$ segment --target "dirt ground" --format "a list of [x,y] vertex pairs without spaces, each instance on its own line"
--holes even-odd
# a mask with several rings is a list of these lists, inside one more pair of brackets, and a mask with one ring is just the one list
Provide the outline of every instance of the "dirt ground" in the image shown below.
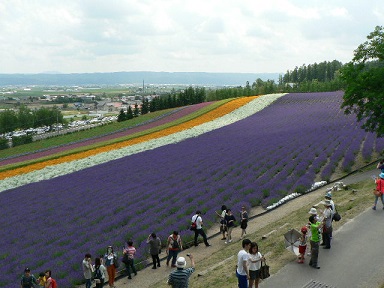
[[[324,196],[328,188],[332,187],[334,183],[322,187],[312,192],[292,200],[282,205],[270,212],[264,214],[249,221],[247,231],[248,235],[256,232],[266,226],[277,221],[290,213],[306,206],[310,203],[317,204],[318,198]],[[223,248],[227,245],[237,245],[241,250],[241,238],[240,240],[241,229],[237,228],[233,230],[232,236],[233,240],[231,244],[226,244],[221,240],[222,236],[217,234],[219,226],[206,231],[209,238],[209,243],[213,246],[207,247],[200,245],[180,252],[179,256],[183,256],[187,258],[187,267],[191,264],[186,256],[187,252],[193,254],[196,264],[196,270],[194,274],[198,274],[202,275],[208,271],[204,268],[199,268],[199,262],[209,257]],[[166,267],[165,261],[161,261],[161,268],[153,269],[149,267],[138,272],[138,276],[133,276],[133,279],[129,279],[125,276],[118,279],[115,283],[115,288],[130,287],[153,287],[161,282],[161,286],[166,283],[169,273],[175,268]],[[346,185],[359,182],[367,179],[378,171],[370,170],[372,171],[359,172],[349,176],[341,181]],[[249,211],[250,217],[263,213],[265,210],[259,206]],[[235,264],[236,259],[222,259],[224,262],[229,260]],[[165,257],[164,253],[160,256]]]

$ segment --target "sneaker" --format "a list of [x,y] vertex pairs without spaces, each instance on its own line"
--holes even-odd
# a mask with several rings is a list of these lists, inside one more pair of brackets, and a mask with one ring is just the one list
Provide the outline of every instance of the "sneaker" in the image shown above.
[[230,243],[233,241],[231,240],[227,241]]
[[132,277],[130,276],[128,276],[128,279],[132,279]]
[[375,210],[376,210],[376,206],[373,206],[372,209]]
[[226,241],[223,243],[228,244],[228,242]]
[[[226,237],[224,237],[220,240],[226,240]],[[383,209],[384,209],[384,208],[383,207]]]

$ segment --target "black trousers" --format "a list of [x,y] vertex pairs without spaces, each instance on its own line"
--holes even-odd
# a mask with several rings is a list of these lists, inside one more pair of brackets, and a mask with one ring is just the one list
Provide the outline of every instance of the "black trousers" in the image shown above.
[[204,244],[207,246],[209,246],[209,244],[207,240],[207,237],[203,229],[196,229],[195,232],[194,241],[194,245],[197,246],[198,244],[197,239],[200,234],[203,238]]

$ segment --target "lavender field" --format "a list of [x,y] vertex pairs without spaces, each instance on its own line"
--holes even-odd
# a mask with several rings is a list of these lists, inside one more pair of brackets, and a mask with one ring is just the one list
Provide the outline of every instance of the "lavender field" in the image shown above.
[[72,287],[82,279],[81,262],[85,253],[90,253],[94,256],[103,254],[108,245],[114,245],[120,252],[125,240],[132,238],[141,258],[146,258],[146,237],[154,231],[163,239],[174,230],[180,230],[183,238],[188,239],[191,235],[187,228],[189,221],[196,209],[202,210],[206,226],[214,225],[216,219],[215,212],[223,203],[237,212],[242,205],[252,206],[259,205],[266,206],[295,191],[304,192],[317,180],[328,180],[338,166],[347,172],[351,169],[360,151],[365,160],[370,161],[373,153],[383,151],[384,140],[362,130],[353,115],[344,115],[340,108],[343,92],[291,94],[282,97],[270,106],[248,118],[201,136],[113,161],[71,174],[27,185],[0,193],[2,235],[0,239],[2,264],[0,268],[0,287],[10,287],[16,284],[25,266],[30,267],[35,274],[50,268],[60,287]]

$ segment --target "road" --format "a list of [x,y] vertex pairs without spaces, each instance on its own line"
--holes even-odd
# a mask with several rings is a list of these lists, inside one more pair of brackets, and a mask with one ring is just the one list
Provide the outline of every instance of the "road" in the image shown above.
[[[320,248],[319,257],[319,270],[311,268],[308,264],[309,256],[307,256],[305,265],[292,262],[288,264],[275,274],[260,283],[259,287],[299,287],[303,287],[313,280],[318,286],[305,286],[308,287],[329,287],[348,288],[352,287],[361,288],[366,288],[379,287],[384,283],[383,262],[381,252],[381,247],[383,243],[384,219],[384,210],[379,202],[376,212],[369,208],[357,217],[345,224],[338,230],[334,233],[332,241],[332,248],[328,250]],[[373,173],[369,171],[360,177],[367,179]],[[342,182],[348,183],[347,179]]]

